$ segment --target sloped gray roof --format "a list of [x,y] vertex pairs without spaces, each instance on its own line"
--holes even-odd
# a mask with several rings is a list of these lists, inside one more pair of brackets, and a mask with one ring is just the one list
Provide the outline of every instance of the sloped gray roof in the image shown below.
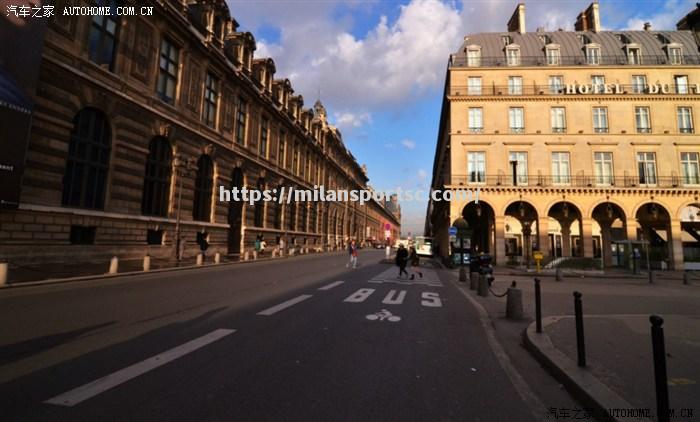
[[[680,31],[603,31],[599,32],[583,31],[572,32],[568,31],[520,33],[516,32],[488,33],[480,33],[468,35],[458,51],[454,54],[454,58],[465,60],[467,46],[475,45],[481,46],[481,58],[505,58],[505,47],[501,37],[506,35],[510,36],[513,44],[519,45],[522,57],[538,57],[545,58],[545,44],[539,37],[543,35],[547,36],[552,44],[559,44],[562,58],[577,58],[585,61],[584,43],[580,36],[586,37],[591,43],[599,44],[601,49],[601,56],[609,59],[610,63],[614,63],[615,59],[626,60],[625,44],[617,37],[622,36],[631,42],[640,45],[642,57],[665,57],[667,53],[664,48],[666,44],[657,38],[660,33],[669,43],[681,44],[686,63],[700,63],[700,54],[691,31],[682,30]],[[567,60],[563,60],[566,65]],[[524,61],[524,65],[529,64]]]

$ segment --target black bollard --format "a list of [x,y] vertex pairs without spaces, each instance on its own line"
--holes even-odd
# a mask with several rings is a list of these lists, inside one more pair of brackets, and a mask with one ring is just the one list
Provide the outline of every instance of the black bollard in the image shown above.
[[664,335],[662,326],[664,321],[660,316],[653,315],[649,318],[652,325],[651,330],[654,366],[657,408],[657,422],[669,422],[670,418],[669,413],[669,400],[667,380],[666,357]]
[[574,295],[576,331],[577,343],[577,347],[578,367],[585,367],[586,365],[585,349],[583,320],[582,309],[581,293],[577,291],[572,294]]
[[536,323],[536,333],[542,333],[542,326],[541,303],[541,295],[540,280],[537,278],[535,278],[535,301]]

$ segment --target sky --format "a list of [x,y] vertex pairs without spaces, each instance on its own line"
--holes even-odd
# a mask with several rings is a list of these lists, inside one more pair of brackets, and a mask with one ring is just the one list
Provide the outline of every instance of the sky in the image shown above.
[[[366,164],[371,185],[378,191],[419,190],[429,191],[447,63],[450,54],[458,49],[466,34],[480,32],[502,32],[518,1],[506,0],[227,0],[232,15],[241,25],[240,31],[251,31],[257,42],[256,57],[272,57],[277,67],[276,79],[289,78],[296,93],[303,95],[306,107],[311,107],[319,95],[328,112],[330,123],[340,129],[344,142],[360,164]],[[676,22],[695,7],[695,0],[600,0],[601,26],[610,30],[641,30],[644,22],[651,22],[653,30],[674,29]],[[526,0],[526,24],[528,32],[542,26],[547,30],[572,30],[576,16],[590,4],[590,0]],[[427,200],[402,203],[402,234],[422,235],[427,205]]]

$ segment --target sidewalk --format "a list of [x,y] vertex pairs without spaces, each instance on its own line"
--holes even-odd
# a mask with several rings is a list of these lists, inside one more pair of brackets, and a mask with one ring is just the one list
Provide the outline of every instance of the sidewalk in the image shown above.
[[[534,334],[534,275],[516,276],[497,268],[492,291],[502,295],[513,280],[522,291],[524,318],[520,322],[505,319],[506,298],[480,297],[473,291],[469,291],[473,298],[486,309],[496,329],[501,335],[522,336],[531,352],[581,403],[573,406],[556,403],[544,403],[552,420],[577,420],[574,416],[575,406],[584,409],[591,406],[591,398],[598,409],[623,408],[640,409],[642,415],[648,414],[655,420],[656,404],[649,315],[658,314],[664,317],[670,404],[676,415],[675,420],[700,420],[700,293],[700,282],[691,279],[691,285],[683,285],[681,279],[663,276],[650,285],[646,278],[592,277],[567,277],[561,282],[556,282],[553,277],[541,277],[542,305],[544,334]],[[576,366],[576,338],[573,314],[573,291],[580,291],[583,295],[584,327],[587,356],[587,369],[581,369]],[[624,421],[649,420],[648,418],[621,417],[612,419]]]

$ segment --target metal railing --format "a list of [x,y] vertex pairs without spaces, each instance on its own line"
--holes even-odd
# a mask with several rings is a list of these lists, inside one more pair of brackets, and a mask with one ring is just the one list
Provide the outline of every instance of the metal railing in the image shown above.
[[520,56],[518,60],[512,60],[509,62],[504,52],[504,56],[486,57],[481,57],[477,59],[468,60],[467,55],[452,55],[448,66],[455,67],[506,67],[539,66],[547,67],[568,66],[634,66],[667,65],[671,66],[684,65],[696,65],[700,64],[700,56],[692,55],[682,55],[679,60],[670,58],[665,55],[644,55],[638,56],[633,60],[624,55],[601,55],[589,58],[583,54],[572,56],[560,56],[557,64],[548,64],[548,59],[544,54],[540,56]]
[[574,176],[530,175],[518,175],[514,184],[513,176],[505,174],[494,175],[475,174],[471,175],[451,175],[451,181],[445,185],[458,186],[502,186],[511,187],[515,186],[522,187],[599,187],[650,188],[693,187],[700,187],[700,176],[667,176],[640,178],[639,176],[596,176],[592,175]]
[[[551,86],[547,84],[531,84],[519,86],[515,89],[506,85],[483,85],[479,87],[464,85],[450,86],[449,95],[454,96],[508,96],[571,95],[671,95],[692,95],[695,84],[683,85],[678,86],[672,83],[661,85],[653,85],[653,87],[628,84],[609,84],[601,87],[596,85],[586,84],[582,84],[588,87],[588,93],[580,93],[577,88],[575,93],[567,94],[567,88],[566,84],[562,85]],[[608,92],[605,91],[605,86],[608,86]],[[580,84],[574,84],[578,88]]]

